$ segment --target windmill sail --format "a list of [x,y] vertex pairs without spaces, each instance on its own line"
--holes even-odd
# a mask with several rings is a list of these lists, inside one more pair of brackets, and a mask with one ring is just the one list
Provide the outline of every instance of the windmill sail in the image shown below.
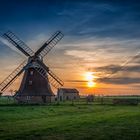
[[54,35],[53,34],[49,40],[46,41],[48,42],[45,42],[43,46],[34,54],[37,56],[39,56],[44,57],[57,43],[63,38],[63,34],[59,31],[57,31]]
[[[48,78],[50,83],[53,87],[58,88],[64,85],[63,81],[61,80],[59,80],[61,79],[57,77],[59,76],[56,76],[51,70],[50,71],[48,67],[41,62],[39,60],[38,65],[39,66],[34,68],[42,75],[42,76],[48,80]],[[48,75],[45,74],[48,73]]]
[[13,45],[27,56],[33,56],[34,54],[34,52],[22,41],[14,34],[10,31],[9,31],[5,33],[4,32],[3,37],[9,41],[11,44],[12,42],[12,46]]
[[24,70],[24,68],[27,62],[25,61],[23,61],[10,75],[6,78],[4,80],[0,85],[0,90],[3,91],[7,89],[16,79]]
[[48,73],[49,75],[49,80],[52,85],[57,88],[58,88],[64,85],[64,82],[57,76],[49,69]]

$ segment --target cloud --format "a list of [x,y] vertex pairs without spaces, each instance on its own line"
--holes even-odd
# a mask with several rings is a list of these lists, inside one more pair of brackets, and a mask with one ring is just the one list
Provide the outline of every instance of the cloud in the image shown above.
[[89,81],[85,80],[65,80],[65,82],[72,83],[87,83]]
[[113,84],[139,84],[140,82],[140,76],[138,75],[140,71],[140,65],[131,65],[123,67],[123,68],[119,65],[108,65],[106,66],[96,67],[92,69],[89,70],[91,70],[97,73],[95,74],[99,77],[94,80],[98,83]]
[[139,40],[135,39],[127,40],[116,39],[108,38],[103,39],[99,38],[93,38],[87,38],[75,41],[76,42],[69,42],[69,40],[67,45],[67,43],[61,44],[60,48],[58,47],[59,49],[63,48],[62,52],[67,56],[69,56],[74,59],[81,60],[81,63],[85,64],[85,67],[89,62],[89,65],[92,65],[89,68],[93,65],[103,65],[107,64],[109,65],[116,64],[114,65],[119,64],[120,66],[124,66],[128,64],[129,63],[133,64],[136,60],[136,56],[137,58],[139,55],[140,49],[139,42],[140,44]]
[[94,58],[96,54],[97,53],[83,50],[66,50],[65,53],[65,55],[73,56],[73,57],[82,59],[87,60],[92,60],[96,58]]
[[[10,51],[9,54],[15,52],[15,53],[20,55],[21,57],[24,56],[25,58],[25,55],[16,47],[10,42],[6,39],[4,37],[0,37],[0,45],[3,47],[7,46],[5,47],[10,48],[11,53]],[[5,49],[5,48],[4,47],[4,49]]]
[[71,27],[68,25],[71,28],[68,28],[67,32],[72,35],[77,36],[82,36],[86,37],[95,36],[101,38],[107,37],[124,39],[131,38],[139,38],[139,35],[140,31],[138,27],[140,22],[139,15],[140,11],[138,6],[136,5],[138,4],[131,3],[130,5],[126,3],[114,3],[107,1],[108,2],[102,1],[103,2],[91,1],[87,1],[89,2],[84,2],[74,3],[70,5],[74,7],[73,8],[69,7],[68,8],[61,11],[61,15],[66,16],[68,16],[70,20],[67,21],[73,22]]
[[140,78],[125,77],[120,77],[122,78],[99,78],[95,80],[95,81],[99,83],[112,84],[127,84],[125,85],[132,84],[136,84],[140,83]]
[[17,52],[17,51],[16,47],[7,40],[2,37],[0,37],[0,42],[4,44],[2,45],[6,45],[6,46],[11,48],[13,51]]
[[109,65],[105,66],[93,68],[95,70],[93,71],[102,72],[113,74],[119,71],[128,72],[140,72],[140,65],[138,65],[126,66],[122,68],[120,65]]

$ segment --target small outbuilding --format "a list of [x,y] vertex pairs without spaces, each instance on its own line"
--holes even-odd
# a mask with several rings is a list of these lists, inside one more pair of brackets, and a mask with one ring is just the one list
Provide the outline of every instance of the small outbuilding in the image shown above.
[[80,98],[79,93],[79,91],[78,90],[74,88],[75,89],[71,88],[59,88],[57,93],[57,97],[58,101],[63,101],[70,100],[70,101],[74,100],[78,100]]

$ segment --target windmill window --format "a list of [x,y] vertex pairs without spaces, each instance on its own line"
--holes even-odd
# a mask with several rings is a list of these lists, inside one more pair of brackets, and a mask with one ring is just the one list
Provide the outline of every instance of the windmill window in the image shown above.
[[33,75],[33,71],[30,71],[30,75]]
[[27,100],[30,100],[30,96],[27,96]]
[[69,98],[70,97],[66,96],[66,100],[69,100]]
[[29,81],[29,85],[32,85],[32,81]]

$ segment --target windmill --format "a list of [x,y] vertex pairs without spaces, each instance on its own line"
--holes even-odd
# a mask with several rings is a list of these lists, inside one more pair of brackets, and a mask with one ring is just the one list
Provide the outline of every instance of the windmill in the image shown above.
[[35,52],[31,49],[13,33],[10,31],[8,31],[1,36],[14,46],[25,55],[28,59],[28,60],[23,61],[10,75],[4,79],[4,80],[0,85],[0,91],[2,92],[8,88],[20,75],[24,72],[24,73],[19,89],[16,94],[15,97],[16,98],[18,102],[41,103],[44,102],[51,102],[54,96],[54,94],[52,90],[50,85],[51,85],[56,88],[63,86],[63,81],[58,78],[50,69],[48,66],[43,63],[43,59],[56,44],[62,39],[63,35],[60,31],[58,31],[51,36],[39,49]]

